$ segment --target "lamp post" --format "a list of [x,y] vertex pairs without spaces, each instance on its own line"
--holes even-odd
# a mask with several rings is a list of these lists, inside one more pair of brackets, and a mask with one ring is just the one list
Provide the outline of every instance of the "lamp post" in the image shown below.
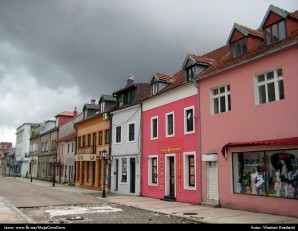
[[56,173],[55,175],[56,162],[56,158],[54,156],[53,161],[53,169],[54,167],[53,172],[53,185],[51,186],[55,187],[55,177]]
[[32,183],[32,179],[33,165],[33,157],[30,162],[31,170],[30,168],[31,176],[31,181]]
[[104,161],[104,165],[103,180],[103,185],[102,198],[106,198],[105,185],[105,169],[106,161],[105,159],[107,155],[107,151],[104,149],[105,150],[101,151],[101,157]]

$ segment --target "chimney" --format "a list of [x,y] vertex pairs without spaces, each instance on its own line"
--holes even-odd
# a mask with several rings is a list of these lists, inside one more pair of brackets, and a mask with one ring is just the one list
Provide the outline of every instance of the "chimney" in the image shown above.
[[128,77],[127,82],[127,86],[129,86],[133,85],[134,79],[133,75],[131,74],[129,74]]
[[77,114],[76,106],[73,112],[73,116],[76,116]]
[[91,104],[95,104],[96,100],[95,99],[91,99]]

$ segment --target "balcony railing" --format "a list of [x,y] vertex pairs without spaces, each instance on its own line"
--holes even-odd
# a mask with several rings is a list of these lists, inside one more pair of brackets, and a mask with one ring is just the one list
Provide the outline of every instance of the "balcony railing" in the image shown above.
[[96,154],[96,147],[90,146],[88,147],[79,147],[78,150],[78,154]]

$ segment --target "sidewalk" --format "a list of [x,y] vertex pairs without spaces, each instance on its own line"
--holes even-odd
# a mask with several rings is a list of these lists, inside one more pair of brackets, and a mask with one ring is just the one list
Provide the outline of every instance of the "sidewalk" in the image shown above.
[[[291,224],[298,224],[298,218],[290,217],[268,214],[251,212],[229,209],[223,208],[216,208],[199,205],[194,205],[189,203],[175,202],[170,202],[152,198],[137,196],[122,195],[110,193],[106,193],[106,198],[101,198],[101,192],[94,190],[77,187],[56,183],[54,189],[66,191],[70,193],[84,195],[98,198],[100,202],[114,203],[165,214],[177,216],[195,220],[202,223],[215,224],[283,224],[291,226]],[[8,218],[3,222],[12,223],[33,223],[25,217],[27,216],[22,216],[20,211],[6,201],[6,203],[0,196],[0,223],[3,223],[2,218],[6,216]],[[52,183],[48,182],[35,180],[33,183],[42,186],[48,186]],[[18,177],[17,180],[28,182],[28,179]]]

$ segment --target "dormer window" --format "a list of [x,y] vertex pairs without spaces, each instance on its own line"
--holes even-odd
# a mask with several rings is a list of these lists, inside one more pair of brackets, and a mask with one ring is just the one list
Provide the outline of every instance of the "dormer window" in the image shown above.
[[129,92],[129,100],[131,106],[133,104],[136,103],[137,97],[136,96],[136,92],[138,91],[135,90],[133,90]]
[[102,114],[105,110],[105,102],[101,102],[100,107],[100,111]]
[[189,81],[194,78],[195,74],[195,67],[193,66],[186,69],[186,80]]
[[235,58],[247,53],[247,39],[245,38],[243,38],[237,41],[232,43],[232,57]]
[[158,93],[158,82],[156,82],[152,85],[151,89],[152,87],[152,95],[154,95]]
[[122,107],[123,105],[123,95],[122,94],[117,96],[116,97],[117,103],[117,107]]
[[285,38],[286,36],[285,25],[285,21],[283,20],[279,22],[271,25],[271,26],[265,28],[266,40],[266,44],[268,45],[272,43],[276,42]]

